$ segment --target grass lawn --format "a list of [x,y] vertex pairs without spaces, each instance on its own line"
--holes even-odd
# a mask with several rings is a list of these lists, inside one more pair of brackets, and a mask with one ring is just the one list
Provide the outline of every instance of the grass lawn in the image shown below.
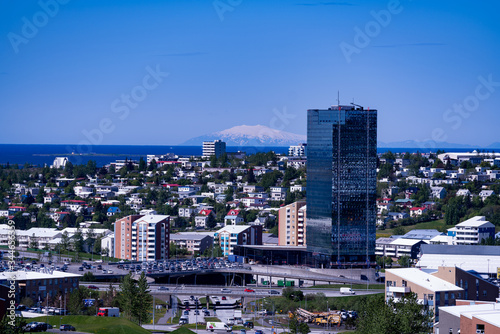
[[[444,219],[439,219],[441,220],[435,220],[427,222],[424,222],[413,225],[403,226],[403,227],[406,231],[407,232],[414,229],[435,229],[441,232],[445,232],[447,228],[449,228],[452,226],[447,226],[444,221]],[[386,229],[384,230],[377,230],[376,236],[377,238],[384,237],[389,237],[394,234],[393,233],[393,229]]]
[[[162,309],[157,309],[155,310],[154,319],[154,323],[157,324],[159,319],[163,318],[165,315],[167,311],[167,308],[163,307]],[[156,305],[160,304],[164,304],[165,302],[157,298],[156,299]]]
[[194,332],[183,326],[169,333],[174,334],[187,334],[196,333]]
[[[61,321],[59,316],[52,316],[48,317],[48,322],[50,324],[55,328],[58,329],[61,324],[68,324],[73,325],[76,329],[78,331],[90,333],[107,334],[148,334],[151,332],[144,329],[138,325],[124,318],[87,316],[75,315],[71,315],[67,316],[63,316]],[[29,322],[33,321],[46,322],[47,316],[38,317],[29,319]]]

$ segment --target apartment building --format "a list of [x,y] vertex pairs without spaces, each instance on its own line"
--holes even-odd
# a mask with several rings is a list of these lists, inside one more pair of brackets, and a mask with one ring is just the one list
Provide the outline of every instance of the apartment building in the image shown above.
[[170,237],[171,242],[175,243],[178,247],[185,248],[192,254],[198,253],[199,254],[203,254],[205,250],[211,247],[213,243],[213,237],[206,234],[198,233],[178,233],[176,234],[172,234]]
[[485,219],[485,216],[476,216],[456,225],[452,228],[448,229],[449,245],[476,245],[480,244],[483,239],[494,238],[495,232],[495,226],[491,223]]
[[115,222],[115,249],[114,254],[116,258],[138,261],[151,261],[168,259],[169,255],[170,231],[170,216],[160,215],[132,215],[123,218]]
[[281,207],[279,211],[278,231],[279,237],[279,245],[282,246],[289,245],[294,246],[302,246],[306,245],[306,201],[298,201],[285,206]]
[[262,226],[258,225],[254,225],[250,226],[246,225],[229,225],[217,231],[214,235],[214,244],[220,245],[224,256],[233,255],[234,253],[234,245],[262,245]]

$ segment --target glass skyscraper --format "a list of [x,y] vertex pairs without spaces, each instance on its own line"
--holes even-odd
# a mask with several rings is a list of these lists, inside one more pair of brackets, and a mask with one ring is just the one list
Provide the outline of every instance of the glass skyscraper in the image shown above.
[[361,262],[365,263],[374,259],[376,211],[376,176],[377,142],[377,111],[357,106],[349,106],[339,105],[325,110],[317,109],[308,110],[307,146],[308,150],[307,163],[307,219],[306,232],[307,250],[314,257],[325,257],[338,264]]

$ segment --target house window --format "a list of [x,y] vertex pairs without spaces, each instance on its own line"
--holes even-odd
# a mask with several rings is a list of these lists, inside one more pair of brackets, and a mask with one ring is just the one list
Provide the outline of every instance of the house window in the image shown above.
[[407,285],[407,281],[403,280],[402,281],[402,287],[406,287]]

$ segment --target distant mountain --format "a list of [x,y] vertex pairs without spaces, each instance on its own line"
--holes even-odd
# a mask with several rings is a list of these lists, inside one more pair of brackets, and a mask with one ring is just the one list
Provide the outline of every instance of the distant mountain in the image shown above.
[[500,142],[496,142],[492,143],[493,144],[487,146],[486,148],[491,149],[500,149]]
[[191,146],[202,145],[203,141],[212,141],[218,139],[220,139],[225,142],[227,146],[285,146],[296,145],[300,143],[306,143],[307,139],[305,135],[300,135],[274,129],[261,125],[250,126],[246,125],[240,125],[225,130],[202,136],[197,137],[190,139],[182,144]]

